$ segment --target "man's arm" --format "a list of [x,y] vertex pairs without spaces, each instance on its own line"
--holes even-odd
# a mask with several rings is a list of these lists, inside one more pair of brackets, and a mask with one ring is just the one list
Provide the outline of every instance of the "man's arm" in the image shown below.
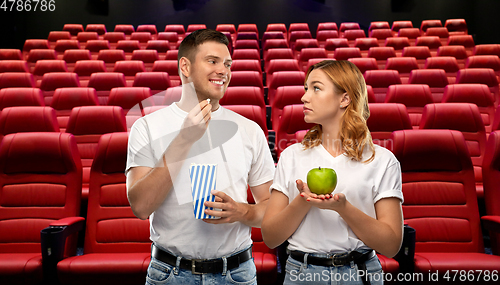
[[135,215],[141,219],[146,219],[162,204],[172,188],[173,184],[173,180],[177,175],[180,169],[168,168],[169,163],[182,161],[186,158],[193,144],[203,136],[208,126],[211,116],[211,106],[205,100],[189,112],[178,135],[174,139],[163,154],[161,159],[154,168],[139,166],[130,169],[127,175],[127,179],[126,183],[128,200]]

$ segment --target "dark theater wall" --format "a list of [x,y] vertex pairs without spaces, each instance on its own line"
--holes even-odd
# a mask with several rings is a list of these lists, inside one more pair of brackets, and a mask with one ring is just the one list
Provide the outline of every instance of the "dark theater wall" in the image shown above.
[[160,33],[167,24],[185,24],[204,23],[210,28],[215,28],[217,24],[228,23],[238,24],[243,23],[256,23],[262,34],[268,23],[280,23],[307,22],[314,35],[318,23],[327,21],[342,22],[359,22],[362,28],[367,30],[370,22],[381,20],[392,22],[396,20],[411,20],[415,27],[420,27],[421,20],[430,19],[440,19],[443,23],[450,18],[465,18],[468,24],[470,34],[474,36],[477,44],[486,43],[500,43],[500,18],[496,15],[500,9],[500,0],[382,0],[372,1],[354,0],[208,0],[55,0],[56,11],[52,12],[12,12],[0,10],[0,48],[21,48],[26,38],[46,38],[51,30],[62,30],[64,23],[80,23],[84,25],[91,23],[104,23],[108,31],[112,31],[115,24],[127,23],[136,26],[140,24],[155,24]]

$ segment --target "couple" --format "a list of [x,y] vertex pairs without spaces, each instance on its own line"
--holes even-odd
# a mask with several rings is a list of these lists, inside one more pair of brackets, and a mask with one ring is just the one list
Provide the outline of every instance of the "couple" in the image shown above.
[[[183,93],[180,101],[135,121],[130,133],[126,173],[127,177],[127,194],[134,214],[141,219],[150,219],[150,237],[153,242],[151,262],[148,269],[146,284],[256,284],[256,271],[251,254],[251,227],[261,227],[265,243],[272,249],[288,240],[290,254],[286,266],[285,284],[298,284],[296,273],[304,274],[332,270],[339,273],[362,270],[372,273],[381,273],[382,269],[374,250],[389,257],[394,256],[400,248],[403,232],[401,172],[399,163],[389,151],[373,144],[365,121],[369,115],[365,82],[361,73],[352,63],[345,61],[323,61],[311,67],[307,73],[303,98],[305,121],[318,124],[308,132],[301,143],[290,146],[282,152],[276,171],[264,133],[257,124],[219,105],[231,78],[231,58],[226,37],[221,33],[207,29],[193,32],[184,39],[179,48],[178,66],[183,85]],[[205,203],[206,213],[218,219],[194,219],[189,168],[191,163],[206,164],[217,164],[217,190],[212,191],[216,201]],[[308,170],[319,166],[333,168],[337,173],[339,181],[334,195],[316,195],[310,192],[305,182]],[[251,205],[246,202],[248,185],[257,203]],[[354,284],[368,284],[369,280],[360,277]]]

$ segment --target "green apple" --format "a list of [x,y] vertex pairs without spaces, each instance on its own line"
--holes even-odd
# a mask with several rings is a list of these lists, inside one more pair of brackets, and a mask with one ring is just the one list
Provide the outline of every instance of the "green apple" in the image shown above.
[[333,169],[329,168],[325,168],[317,167],[319,168],[314,168],[309,171],[307,175],[307,184],[311,192],[319,195],[323,193],[323,195],[332,193],[336,187],[337,183],[337,174]]

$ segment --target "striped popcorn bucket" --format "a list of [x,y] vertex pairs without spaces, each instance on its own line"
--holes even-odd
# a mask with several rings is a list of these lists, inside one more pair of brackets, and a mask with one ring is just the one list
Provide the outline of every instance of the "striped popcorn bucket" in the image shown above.
[[[215,196],[211,194],[211,190],[213,190],[216,188],[217,166],[216,164],[192,164],[190,167],[190,176],[194,210],[194,215],[196,219],[218,219],[219,217],[208,215],[204,212],[207,207],[204,206],[204,201],[215,201]],[[211,207],[208,207],[211,211],[215,209]]]

